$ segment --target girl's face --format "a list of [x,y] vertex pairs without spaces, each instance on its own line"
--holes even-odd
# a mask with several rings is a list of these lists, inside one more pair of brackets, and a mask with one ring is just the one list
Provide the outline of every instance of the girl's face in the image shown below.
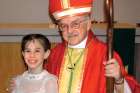
[[44,48],[43,47],[39,41],[35,39],[35,40],[30,41],[26,43],[25,48],[24,52],[23,50],[22,52],[25,62],[27,65],[29,70],[33,70],[42,69],[43,67],[42,68],[44,60],[45,59],[49,56],[49,50],[45,52]]

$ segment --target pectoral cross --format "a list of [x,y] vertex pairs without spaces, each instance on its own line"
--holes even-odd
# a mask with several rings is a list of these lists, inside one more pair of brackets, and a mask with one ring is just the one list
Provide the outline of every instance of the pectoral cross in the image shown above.
[[68,67],[68,69],[73,70],[75,69],[76,64],[73,64],[73,66]]

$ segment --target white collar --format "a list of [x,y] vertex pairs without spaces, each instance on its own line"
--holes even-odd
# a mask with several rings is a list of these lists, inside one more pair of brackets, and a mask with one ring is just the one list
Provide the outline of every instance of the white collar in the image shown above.
[[87,36],[83,41],[76,45],[68,45],[69,48],[85,48],[87,40]]
[[44,69],[41,73],[35,74],[29,73],[29,71],[25,71],[23,74],[23,78],[24,77],[29,80],[39,80],[43,78],[45,74],[46,75],[48,72],[45,70]]

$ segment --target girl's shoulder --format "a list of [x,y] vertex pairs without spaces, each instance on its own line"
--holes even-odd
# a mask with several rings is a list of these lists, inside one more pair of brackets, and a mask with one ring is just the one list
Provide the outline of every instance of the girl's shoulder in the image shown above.
[[47,80],[57,80],[57,76],[48,72],[47,70],[44,70],[45,76],[44,74],[44,79]]
[[17,85],[18,86],[23,79],[25,77],[23,77],[26,71],[21,74],[19,74],[12,78],[12,79]]
[[23,78],[23,76],[26,75],[24,74],[28,72],[26,71],[21,74],[16,75],[13,79],[17,79],[16,80]]

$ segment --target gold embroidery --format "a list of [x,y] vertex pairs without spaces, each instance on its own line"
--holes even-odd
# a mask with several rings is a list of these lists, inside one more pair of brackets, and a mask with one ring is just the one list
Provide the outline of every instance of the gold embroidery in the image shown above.
[[66,9],[70,7],[70,1],[68,0],[61,0],[61,7],[62,5],[63,9]]

